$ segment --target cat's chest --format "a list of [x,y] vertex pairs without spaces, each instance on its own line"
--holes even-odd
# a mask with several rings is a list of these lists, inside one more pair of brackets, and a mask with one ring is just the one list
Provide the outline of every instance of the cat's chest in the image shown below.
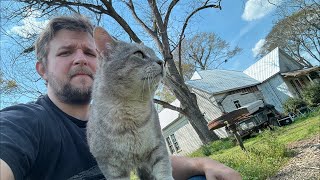
[[113,146],[109,147],[116,149],[114,150],[118,150],[120,149],[124,152],[128,151],[128,152],[124,154],[130,155],[131,154],[143,154],[154,148],[159,143],[158,140],[157,136],[154,130],[150,128],[144,127],[146,128],[132,129],[131,129],[124,133],[121,133],[114,135],[113,140]]

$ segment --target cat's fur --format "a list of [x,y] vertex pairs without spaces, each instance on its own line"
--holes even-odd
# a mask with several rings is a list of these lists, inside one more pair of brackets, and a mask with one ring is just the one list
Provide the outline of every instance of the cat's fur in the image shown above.
[[171,164],[162,133],[157,113],[154,106],[153,99],[154,93],[164,73],[163,62],[156,57],[154,51],[141,44],[126,43],[121,41],[114,40],[103,28],[97,27],[94,32],[94,37],[98,52],[100,53],[97,70],[95,77],[92,96],[93,102],[91,107],[90,116],[87,128],[87,135],[89,147],[91,152],[96,159],[102,172],[108,180],[130,180],[130,171],[137,168],[140,179],[150,180],[154,179],[159,180],[173,180]]

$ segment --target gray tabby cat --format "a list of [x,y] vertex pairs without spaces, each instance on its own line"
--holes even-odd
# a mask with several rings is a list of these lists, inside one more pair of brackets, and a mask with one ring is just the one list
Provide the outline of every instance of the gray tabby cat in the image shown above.
[[94,82],[92,96],[93,102],[91,108],[90,116],[87,129],[87,135],[89,147],[91,152],[96,159],[102,172],[108,180],[130,180],[130,171],[137,168],[140,179],[151,180],[173,180],[171,164],[162,133],[157,113],[153,101],[153,97],[158,85],[164,74],[163,62],[157,58],[153,50],[141,44],[126,43],[121,41],[114,40],[102,27],[96,27],[94,33],[94,39],[100,56]]

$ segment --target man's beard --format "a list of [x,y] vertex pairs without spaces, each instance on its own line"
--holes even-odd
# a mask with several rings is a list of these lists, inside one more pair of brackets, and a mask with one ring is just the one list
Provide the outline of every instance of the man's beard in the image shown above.
[[[86,105],[90,103],[91,99],[92,88],[91,86],[84,88],[85,87],[80,88],[72,86],[70,83],[71,82],[63,82],[59,80],[56,79],[54,75],[50,74],[48,77],[48,82],[52,87],[54,91],[55,94],[60,101],[67,104],[80,105]],[[72,77],[68,78],[71,79],[71,78]]]

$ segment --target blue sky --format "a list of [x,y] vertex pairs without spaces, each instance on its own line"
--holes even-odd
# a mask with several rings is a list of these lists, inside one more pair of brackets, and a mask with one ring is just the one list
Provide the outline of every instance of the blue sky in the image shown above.
[[[223,0],[221,4],[222,6],[222,10],[214,9],[209,9],[201,11],[200,17],[197,18],[195,23],[192,28],[206,32],[213,32],[228,42],[233,47],[237,45],[244,50],[243,52],[218,68],[223,69],[242,71],[258,60],[253,56],[259,49],[259,45],[263,44],[263,40],[272,28],[272,23],[275,19],[274,12],[275,6],[270,4],[267,0]],[[17,24],[4,27],[8,33],[17,34],[15,35],[25,36],[27,32],[39,32],[41,28],[46,24],[47,20],[40,20],[32,17],[23,20]],[[1,49],[1,67],[3,68],[6,63],[3,59],[7,59],[9,53]],[[1,36],[1,47],[9,46],[8,42],[13,40],[6,39],[4,36]],[[30,62],[29,64],[25,64],[23,68],[28,67],[32,70],[34,66],[34,62]],[[23,98],[16,101],[22,102],[29,101],[31,98]],[[275,4],[279,4],[282,0],[271,0]],[[41,89],[43,89],[43,82],[40,82]],[[36,76],[35,69],[32,73]],[[1,1],[3,4],[5,1]]]
[[[246,1],[232,0],[226,0],[222,2],[222,11],[206,11],[207,16],[203,15],[208,20],[204,20],[202,25],[203,31],[210,32],[214,32],[233,46],[237,45],[243,49],[241,54],[236,56],[228,62],[219,67],[220,69],[224,69],[242,71],[249,67],[252,64],[258,60],[254,56],[259,50],[264,41],[264,39],[271,30],[273,25],[272,23],[276,20],[274,15],[275,7],[274,5],[269,4],[267,0],[250,0]],[[276,4],[280,4],[280,0],[273,0],[272,2]],[[213,23],[206,23],[211,22]]]

